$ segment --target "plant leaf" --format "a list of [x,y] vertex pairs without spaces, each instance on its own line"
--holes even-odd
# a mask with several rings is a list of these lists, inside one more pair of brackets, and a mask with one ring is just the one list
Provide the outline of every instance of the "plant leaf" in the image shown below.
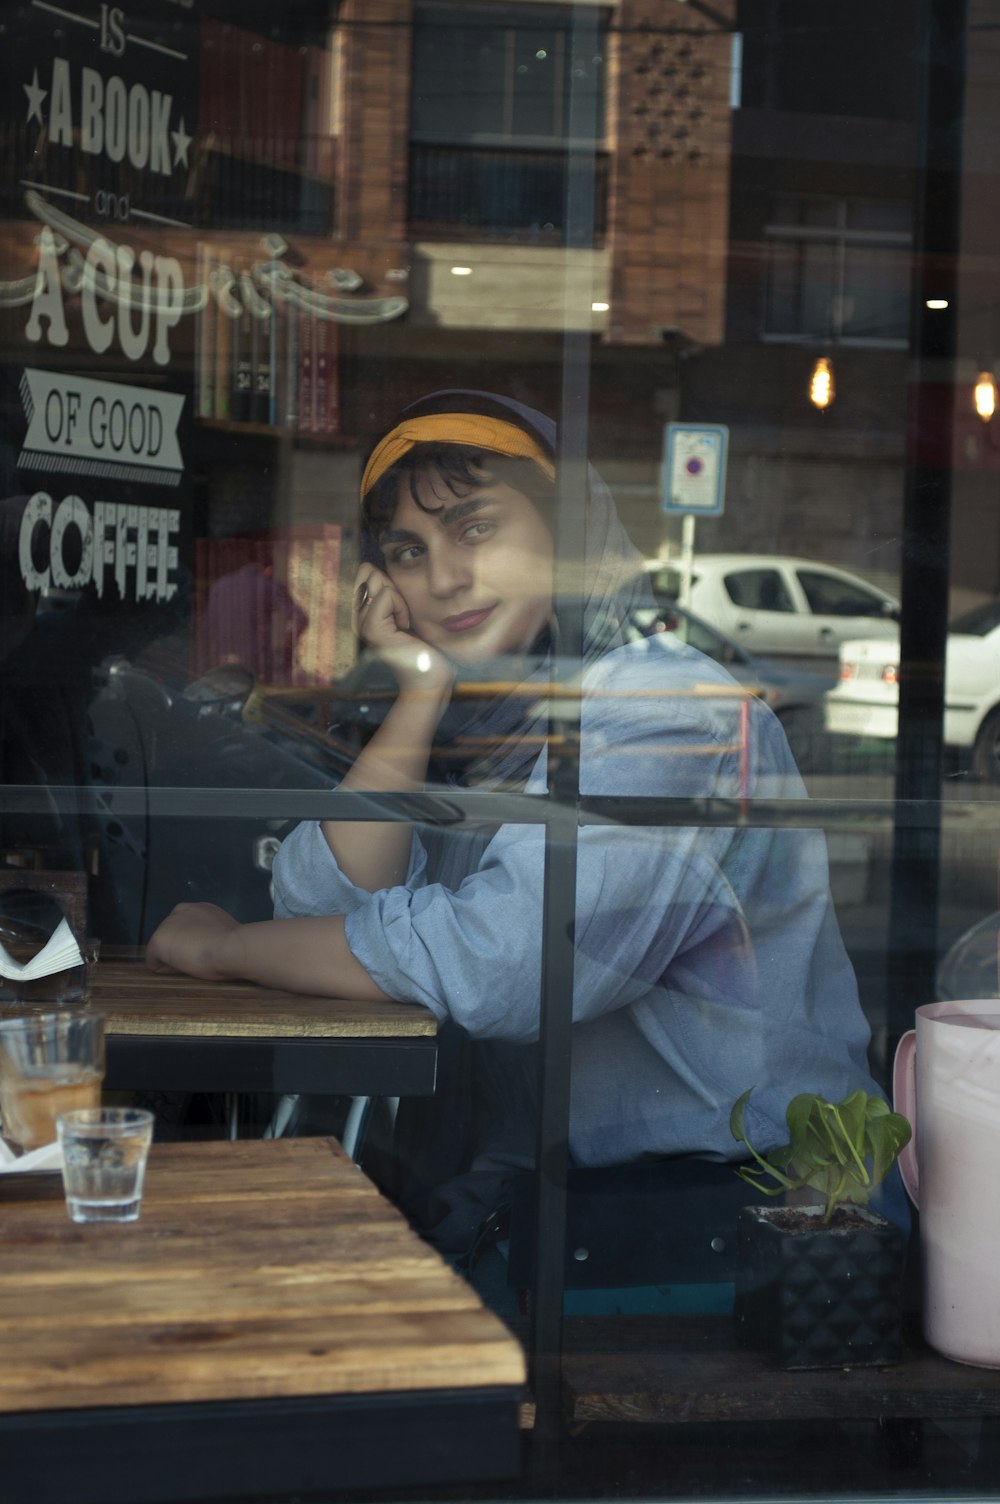
[[755,1088],[750,1087],[738,1098],[731,1111],[729,1125],[731,1133],[733,1137],[749,1146],[745,1131],[745,1113],[747,1104],[752,1093]]
[[[790,1145],[783,1146],[772,1151],[766,1156],[760,1154],[749,1141],[745,1128],[745,1113],[747,1104],[754,1088],[749,1088],[735,1103],[730,1116],[730,1129],[734,1137],[746,1146],[759,1168],[745,1166],[737,1168],[737,1173],[750,1184],[767,1195],[777,1195],[783,1189],[795,1189],[797,1183],[788,1178],[784,1171],[790,1152]],[[770,1189],[757,1178],[763,1173],[769,1175],[779,1184]]]
[[872,1180],[874,1184],[880,1183],[912,1136],[911,1126],[904,1116],[886,1109],[885,1113],[875,1116],[868,1124],[868,1135],[872,1148],[873,1161],[872,1168]]
[[866,1120],[869,1097],[862,1089],[851,1094],[835,1107],[835,1111],[852,1154],[858,1164],[862,1164],[864,1153]]
[[741,1178],[755,1189],[766,1196],[776,1196],[781,1194],[784,1190],[796,1188],[795,1183],[789,1180],[778,1171],[768,1166],[766,1172],[774,1177],[778,1183],[772,1186],[765,1185],[759,1177],[765,1172],[750,1166],[739,1166],[737,1172]]
[[[865,1205],[911,1137],[911,1126],[903,1116],[893,1112],[881,1096],[858,1089],[836,1104],[827,1101],[816,1093],[800,1093],[791,1099],[785,1112],[790,1142],[762,1156],[746,1137],[745,1116],[752,1088],[739,1097],[729,1117],[732,1135],[744,1144],[757,1164],[737,1169],[743,1179],[767,1196],[808,1185],[825,1199],[824,1221],[828,1221],[835,1207],[845,1200]],[[761,1181],[764,1175],[778,1183],[772,1187]]]

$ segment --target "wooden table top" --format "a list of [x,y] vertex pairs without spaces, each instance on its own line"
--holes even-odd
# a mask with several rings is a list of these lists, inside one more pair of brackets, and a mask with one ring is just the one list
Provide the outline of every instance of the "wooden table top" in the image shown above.
[[0,1176],[0,1413],[206,1401],[521,1386],[526,1374],[521,1346],[464,1281],[421,1240],[331,1139],[309,1139],[152,1145],[141,1218],[131,1225],[76,1225],[66,1215],[60,1176]]
[[416,1038],[436,1035],[437,1025],[433,1015],[420,1005],[389,1002],[338,1000],[270,989],[248,982],[206,982],[180,974],[150,971],[141,958],[120,956],[98,962],[91,990],[91,1006],[105,1015],[107,1034],[249,1038]]

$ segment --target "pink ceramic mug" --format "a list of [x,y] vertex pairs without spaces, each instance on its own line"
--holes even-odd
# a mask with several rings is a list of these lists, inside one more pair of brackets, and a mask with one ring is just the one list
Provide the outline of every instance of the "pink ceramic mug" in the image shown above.
[[905,1188],[920,1211],[924,1334],[931,1346],[951,1359],[984,1367],[1000,1366],[1000,998],[929,1003],[916,1009],[916,1027],[901,1038],[894,1062],[893,1092],[895,1109],[909,1118],[914,1136],[899,1158]]

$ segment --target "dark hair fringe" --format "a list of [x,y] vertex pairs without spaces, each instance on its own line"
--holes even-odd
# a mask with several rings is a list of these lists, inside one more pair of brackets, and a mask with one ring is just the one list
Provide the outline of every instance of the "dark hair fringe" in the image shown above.
[[418,495],[418,480],[421,475],[432,472],[431,490],[439,497],[438,480],[453,497],[460,499],[484,483],[484,479],[505,484],[525,495],[536,507],[546,522],[552,526],[555,486],[533,460],[524,457],[500,455],[488,450],[478,450],[465,445],[429,442],[416,444],[379,479],[361,503],[363,558],[382,568],[385,561],[378,541],[392,520],[397,506],[399,483],[405,477],[411,498],[422,511],[432,515],[446,505],[445,497],[441,496],[440,506],[427,506]]

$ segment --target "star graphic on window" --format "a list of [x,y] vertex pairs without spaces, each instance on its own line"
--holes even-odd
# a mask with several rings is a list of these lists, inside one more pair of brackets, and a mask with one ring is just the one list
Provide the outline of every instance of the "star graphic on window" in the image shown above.
[[175,155],[174,166],[176,167],[182,163],[185,167],[189,167],[188,150],[193,138],[186,133],[184,117],[181,117],[178,130],[170,131],[173,139]]
[[25,123],[29,123],[36,118],[40,126],[44,126],[41,108],[48,91],[39,86],[37,67],[34,71],[31,83],[22,86],[28,98],[28,111]]

